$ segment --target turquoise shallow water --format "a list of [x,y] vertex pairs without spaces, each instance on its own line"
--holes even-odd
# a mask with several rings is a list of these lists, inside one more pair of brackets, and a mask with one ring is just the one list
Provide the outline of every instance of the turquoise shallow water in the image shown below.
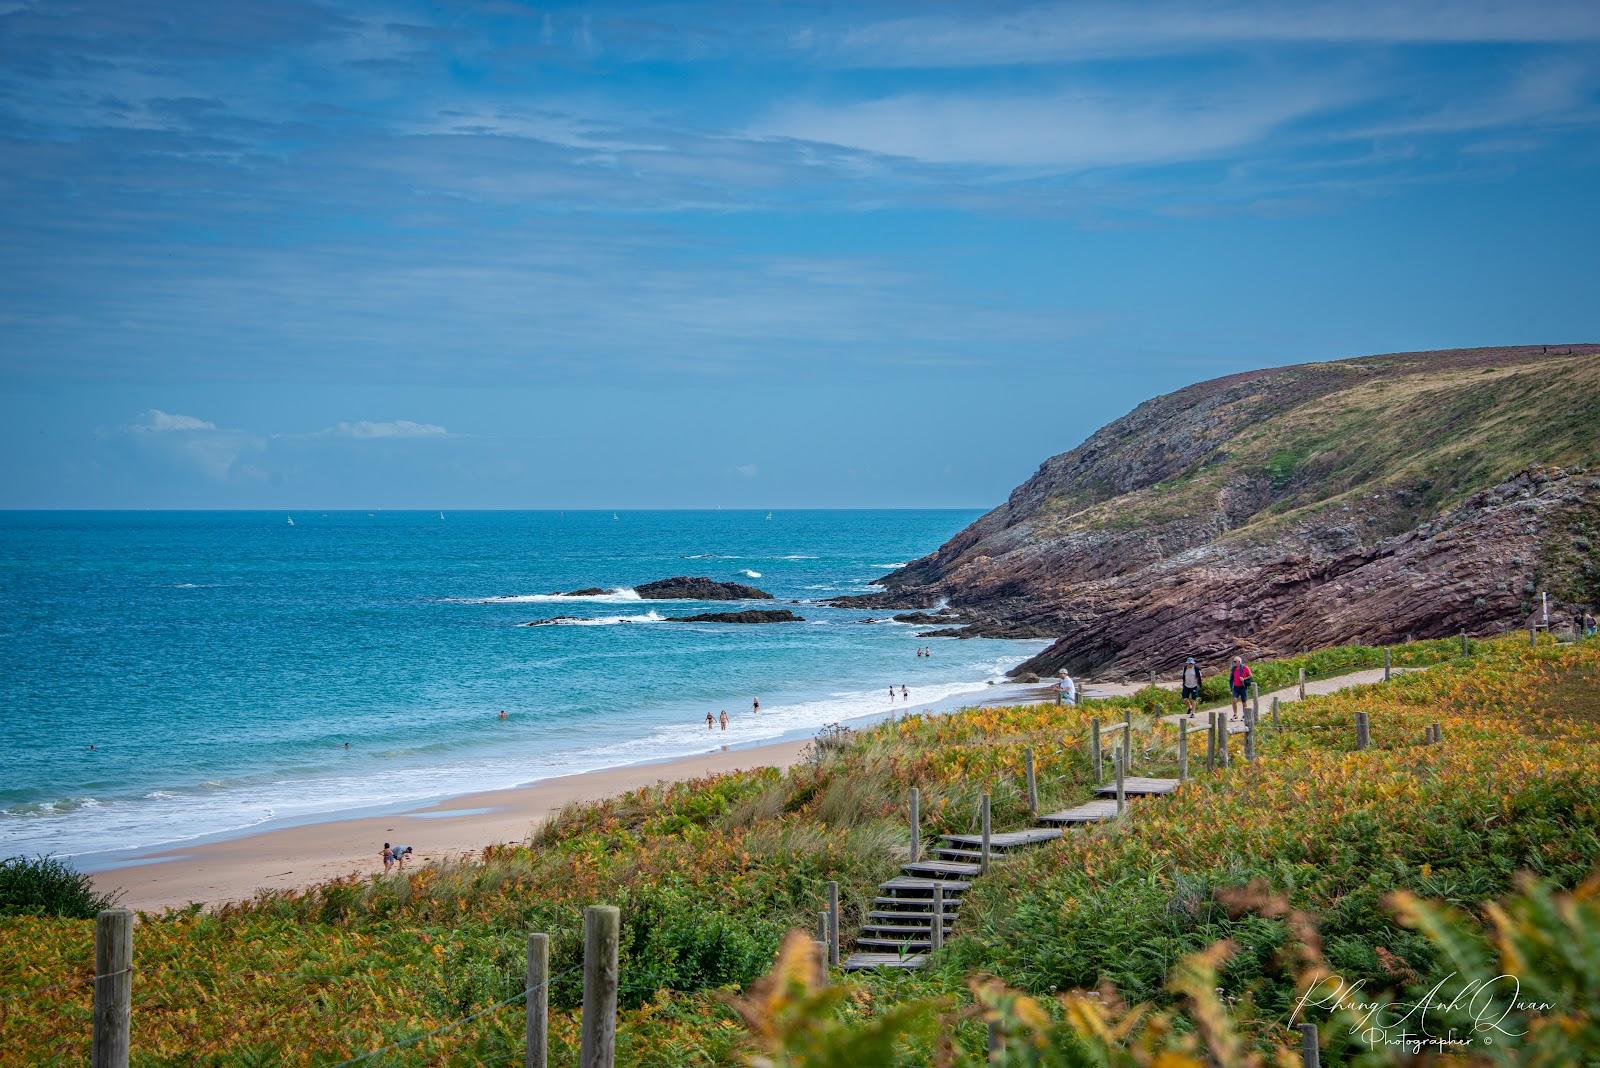
[[[280,513],[0,513],[0,855],[48,851],[68,855],[153,845],[265,823],[518,784],[551,776],[811,732],[823,723],[890,710],[887,686],[908,686],[915,703],[977,687],[1040,647],[1040,642],[917,640],[917,626],[862,621],[874,613],[821,607],[819,599],[862,590],[892,567],[930,551],[977,515],[974,511],[902,511],[502,513],[332,512]],[[808,622],[757,626],[663,623],[661,617],[740,605],[637,600],[633,585],[680,573],[745,582],[768,590]],[[589,600],[549,599],[551,592],[593,586],[615,591]],[[707,735],[703,715],[726,708],[732,720],[728,734]],[[576,625],[520,626],[559,615],[581,617]],[[930,643],[936,655],[917,659],[913,649]]]

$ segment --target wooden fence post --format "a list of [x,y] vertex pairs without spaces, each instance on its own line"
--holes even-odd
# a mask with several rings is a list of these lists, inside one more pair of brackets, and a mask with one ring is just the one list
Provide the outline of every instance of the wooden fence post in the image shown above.
[[1303,702],[1306,698],[1306,673],[1303,667],[1298,671],[1298,699]]
[[1529,623],[1528,630],[1531,648],[1537,648],[1537,626],[1533,623]]
[[1039,806],[1034,751],[1032,747],[1026,747],[1025,752],[1025,767],[1027,796],[1030,816],[1037,816]]
[[920,833],[920,790],[913,786],[909,792],[910,822],[910,862],[915,863],[919,861],[921,852]]
[[1122,742],[1124,774],[1131,774],[1131,763],[1132,709],[1128,708],[1125,712]]
[[1273,696],[1271,704],[1271,715],[1272,725],[1275,730],[1279,729],[1280,725],[1279,716],[1279,708],[1280,702],[1278,696]]
[[1252,764],[1256,761],[1255,738],[1255,727],[1253,723],[1248,725],[1245,734],[1245,755],[1247,762]]
[[942,883],[936,881],[933,887],[932,916],[930,935],[931,949],[936,951],[942,948],[944,939],[944,899]]
[[1178,743],[1179,783],[1186,782],[1188,777],[1188,762],[1187,737],[1189,730],[1187,719],[1180,719],[1178,726],[1180,731]]
[[1320,1055],[1316,1025],[1309,1023],[1302,1023],[1297,1026],[1302,1036],[1302,1068],[1320,1068]]
[[1470,654],[1469,641],[1467,631],[1463,629],[1460,636],[1461,646],[1461,655],[1466,656]]
[[1230,747],[1231,736],[1229,729],[1229,715],[1219,710],[1217,719],[1218,749],[1218,763],[1221,768],[1226,769],[1230,767],[1231,760]]
[[613,1068],[615,1060],[616,1014],[618,987],[618,956],[620,933],[620,910],[614,906],[589,906],[584,913],[584,985],[581,1022],[580,1068]]
[[549,939],[547,933],[533,933],[528,936],[526,952],[526,971],[525,1068],[547,1068],[548,1020]]
[[989,871],[991,850],[991,796],[987,791],[981,795],[980,803],[981,851],[980,874],[987,875]]
[[1216,741],[1217,713],[1214,709],[1209,714],[1206,760],[1207,772],[1215,770],[1216,754]]
[[830,940],[829,931],[830,927],[829,920],[830,912],[826,908],[818,911],[817,943],[823,948],[824,955],[823,959],[824,967],[827,967],[827,946]]
[[839,888],[837,881],[830,881],[827,885],[827,897],[829,921],[828,938],[828,962],[831,967],[839,966],[840,929]]
[[131,1021],[132,913],[127,909],[108,909],[97,913],[95,932],[95,972],[93,998],[92,1068],[126,1068],[129,1057]]
[[1392,664],[1391,650],[1386,646],[1383,651],[1383,678],[1385,682],[1390,681]]
[[1260,705],[1259,702],[1259,688],[1256,680],[1253,677],[1250,684],[1251,692],[1251,704],[1250,723],[1253,724],[1259,720]]
[[1101,736],[1100,720],[1096,718],[1091,721],[1090,754],[1096,777],[1097,785],[1104,782]]
[[1442,744],[1442,727],[1439,723],[1434,723],[1433,726],[1435,744]]
[[1122,816],[1125,805],[1125,772],[1121,753],[1118,753],[1116,759],[1116,815]]
[[1356,750],[1361,751],[1368,749],[1369,741],[1368,717],[1366,712],[1356,711],[1355,718]]

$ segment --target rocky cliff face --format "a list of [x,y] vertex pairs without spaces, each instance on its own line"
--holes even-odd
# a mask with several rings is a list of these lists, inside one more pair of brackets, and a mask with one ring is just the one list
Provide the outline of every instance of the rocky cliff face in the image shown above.
[[844,600],[854,605],[924,607],[945,601],[971,623],[962,634],[1052,637],[1056,643],[1017,671],[1170,670],[1190,654],[1211,663],[1240,652],[1259,657],[1329,644],[1486,631],[1522,622],[1543,588],[1571,600],[1600,600],[1600,469],[1600,406],[1600,345],[1571,345],[1410,353],[1256,371],[1203,383],[1145,402],[1071,451],[1051,458],[1005,502],[932,554],[884,578],[884,593]]

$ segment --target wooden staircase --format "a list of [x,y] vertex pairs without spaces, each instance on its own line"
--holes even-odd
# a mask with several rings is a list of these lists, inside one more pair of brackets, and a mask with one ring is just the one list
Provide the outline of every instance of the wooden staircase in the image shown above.
[[[930,952],[935,948],[933,935],[936,894],[942,909],[943,922],[940,942],[951,935],[960,910],[962,895],[982,873],[982,834],[946,834],[940,836],[929,857],[901,865],[904,873],[879,885],[879,893],[855,941],[856,951],[841,963],[845,971],[881,968],[919,969],[926,966]],[[1036,817],[1038,826],[989,835],[991,864],[1024,849],[1058,840],[1072,827],[1117,818],[1116,785],[1099,789],[1113,799],[1094,800],[1062,811]],[[1124,797],[1152,796],[1177,790],[1178,779],[1125,778]]]

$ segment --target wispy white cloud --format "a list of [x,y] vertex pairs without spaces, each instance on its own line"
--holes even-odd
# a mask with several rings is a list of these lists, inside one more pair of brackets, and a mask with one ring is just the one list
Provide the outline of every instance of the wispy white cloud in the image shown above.
[[1348,102],[1355,92],[1332,83],[1318,87],[1276,86],[1270,92],[1120,93],[1074,90],[1028,95],[985,92],[901,94],[867,101],[836,104],[796,103],[778,109],[759,125],[759,132],[843,146],[933,163],[1019,168],[1069,169],[1182,161],[1209,157],[1259,141],[1280,126]]
[[339,437],[357,439],[437,438],[448,436],[449,432],[443,426],[404,420],[378,422],[370,421],[340,422],[326,432]]
[[757,477],[759,473],[759,466],[753,463],[745,463],[734,468],[734,472],[740,476],[747,479],[753,479]]
[[1220,46],[1257,44],[1556,43],[1600,40],[1600,6],[1589,0],[1319,0],[1305,4],[1262,0],[1202,3],[1168,0],[1159,4],[1077,3],[1040,4],[1001,14],[978,5],[958,14],[932,13],[862,22],[841,30],[809,31],[792,39],[794,48],[838,64],[873,67],[952,67],[1052,63],[1085,58],[1195,52]]
[[218,429],[215,423],[195,417],[181,414],[175,414],[152,408],[144,411],[128,428],[137,432],[214,431]]

